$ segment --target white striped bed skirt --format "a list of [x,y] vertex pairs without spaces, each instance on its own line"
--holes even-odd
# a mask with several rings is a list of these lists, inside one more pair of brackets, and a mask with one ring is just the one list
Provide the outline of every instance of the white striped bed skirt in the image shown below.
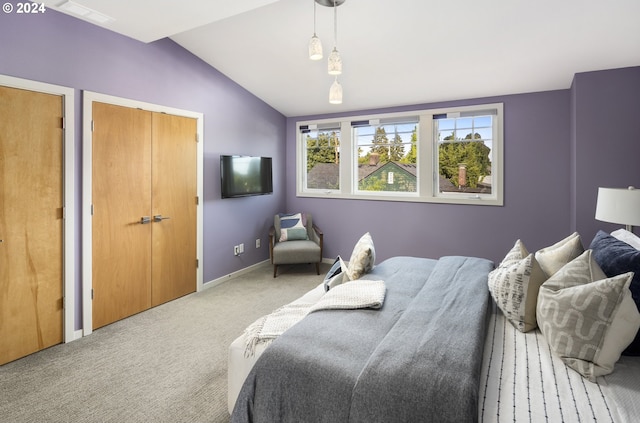
[[[612,375],[598,378],[596,383],[590,382],[563,363],[561,359],[553,354],[539,329],[524,334],[515,329],[495,305],[487,330],[479,397],[479,421],[488,423],[513,422],[521,423],[528,422],[603,422],[628,423],[640,421],[640,357],[625,357],[616,366]],[[629,365],[638,377],[620,377],[622,372],[629,374]]]

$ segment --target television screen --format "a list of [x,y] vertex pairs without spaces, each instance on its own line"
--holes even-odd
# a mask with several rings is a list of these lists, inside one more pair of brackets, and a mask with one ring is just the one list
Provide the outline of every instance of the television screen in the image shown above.
[[222,198],[228,198],[269,194],[273,193],[272,186],[272,158],[268,157],[240,156],[236,155],[221,155],[220,160],[221,182],[221,194]]

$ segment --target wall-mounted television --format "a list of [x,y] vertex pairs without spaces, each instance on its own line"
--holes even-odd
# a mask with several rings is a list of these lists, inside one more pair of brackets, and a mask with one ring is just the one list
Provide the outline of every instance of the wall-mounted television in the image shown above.
[[221,198],[229,198],[269,194],[273,193],[272,180],[272,157],[266,157],[249,156],[231,155],[220,155],[220,162],[221,190]]

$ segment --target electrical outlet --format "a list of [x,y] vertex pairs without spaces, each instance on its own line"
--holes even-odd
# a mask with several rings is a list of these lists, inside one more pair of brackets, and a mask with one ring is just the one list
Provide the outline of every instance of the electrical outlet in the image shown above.
[[236,256],[240,254],[240,247],[238,246],[234,246],[234,255]]
[[260,239],[256,239],[255,243],[256,247],[256,248],[260,248],[260,241],[261,241]]
[[239,253],[244,253],[244,243],[241,243],[239,246]]

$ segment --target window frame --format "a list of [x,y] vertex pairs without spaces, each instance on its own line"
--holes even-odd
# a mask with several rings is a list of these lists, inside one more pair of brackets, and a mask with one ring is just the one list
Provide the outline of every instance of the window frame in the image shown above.
[[[296,121],[296,197],[332,198],[385,201],[504,206],[504,132],[503,103],[487,103],[473,105],[355,116],[346,116],[315,120]],[[495,109],[491,155],[492,153],[492,194],[475,194],[439,193],[437,161],[438,142],[434,129],[434,115],[444,115],[471,114]],[[357,177],[357,143],[354,139],[353,122],[367,121],[372,122],[407,118],[418,117],[417,150],[417,193],[386,191],[359,191]],[[340,128],[340,154],[339,173],[340,189],[306,189],[307,174],[306,167],[306,145],[301,127],[305,126],[318,128],[332,126]]]

